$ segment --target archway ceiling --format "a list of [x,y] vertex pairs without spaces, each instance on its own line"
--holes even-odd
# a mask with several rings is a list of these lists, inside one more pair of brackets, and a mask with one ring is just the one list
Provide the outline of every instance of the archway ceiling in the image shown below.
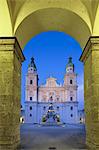
[[[87,39],[90,35],[90,31],[88,27],[82,19],[72,12],[68,10],[57,8],[48,8],[46,9],[42,9],[35,12],[30,15],[23,20],[19,27],[18,29],[17,27],[16,35],[18,39],[19,40],[21,45],[24,46],[24,42],[25,43],[31,38],[37,34],[44,31],[51,31],[53,30],[58,31],[62,31],[70,35],[76,39],[81,45],[83,47],[86,42]],[[29,39],[28,38],[29,36]]]
[[12,23],[13,25],[22,7],[26,1],[27,0],[7,0],[8,5],[11,18]]
[[[82,21],[81,30],[82,30],[80,33],[80,30],[76,32],[76,34],[81,33],[83,30],[84,32],[86,31],[85,35],[82,40],[82,43],[81,40],[82,36],[78,39],[74,36],[80,43],[83,48],[84,42],[85,41],[88,35],[90,36],[91,35],[99,35],[98,31],[99,31],[98,27],[99,25],[99,0],[4,0],[0,2],[4,6],[0,7],[1,14],[0,12],[0,18],[3,18],[3,14],[6,18],[6,22],[2,20],[2,24],[0,26],[1,30],[0,33],[1,37],[3,35],[13,36],[16,32],[17,37],[21,31],[22,27],[25,28],[24,23],[28,24],[29,18],[33,19],[34,22],[34,20],[40,24],[42,26],[37,25],[33,25],[35,29],[38,28],[38,30],[37,32],[36,30],[34,35],[46,30],[52,27],[45,28],[47,27],[43,25],[46,24],[46,26],[48,22],[44,18],[45,22],[45,23],[41,21],[41,19],[38,15],[39,11],[50,8],[60,8],[61,14],[59,14],[59,9],[58,11],[58,15],[60,16],[64,16],[62,13],[61,9],[65,9],[68,14],[68,11],[71,11],[69,18],[71,17],[71,12],[72,14],[73,12],[72,17],[74,18],[69,19],[65,16],[69,23],[64,24],[66,25],[63,25],[64,23],[58,25],[58,27],[54,28],[55,26],[55,22],[53,22],[53,29],[57,29],[61,27],[59,26],[62,26],[61,30],[64,31],[64,27],[68,27],[70,25],[71,21],[71,19],[76,18],[73,16],[77,15],[78,17],[78,21],[76,20],[79,24],[79,22],[81,23]],[[20,38],[19,37],[17,38],[21,39],[21,46],[23,47],[25,43],[23,42],[26,42],[25,37],[24,40]],[[45,17],[42,11],[42,16],[45,18],[48,16],[47,11],[45,15]],[[56,13],[56,17],[62,21],[64,21],[63,17],[61,20]],[[74,22],[73,22],[77,27],[74,29],[78,29],[78,24]],[[9,26],[9,30],[6,28],[5,27],[7,23]],[[6,10],[7,18],[6,16],[5,13],[3,13],[6,8]],[[71,31],[75,32],[73,28],[72,27]],[[71,35],[72,37],[74,33],[72,33]],[[35,16],[37,16],[37,20],[36,18]],[[68,33],[70,34],[70,32],[66,32]],[[27,40],[29,40],[30,36]],[[34,15],[31,14],[35,13],[34,14]],[[54,15],[55,17],[54,13],[52,16]],[[57,19],[56,23],[58,21]],[[89,31],[90,33],[90,35],[89,35]],[[29,34],[31,33],[26,33]],[[37,12],[38,10],[38,14]],[[85,26],[86,24],[86,28]],[[4,31],[4,35],[3,33]]]
[[97,8],[98,8],[99,0],[81,0],[81,1],[85,6],[86,7],[89,14],[92,25],[93,26],[94,25],[94,21],[96,16]]
[[98,3],[99,5],[99,0],[76,0],[76,3],[75,0],[64,0],[60,1],[62,0],[55,1],[57,0],[52,1],[54,0],[7,0],[11,16],[12,20],[13,24],[14,23],[19,13],[23,6],[24,6],[30,3],[33,3],[34,7],[36,3],[37,4],[41,7],[44,6],[41,4],[46,3],[47,5],[47,3],[49,4],[54,3],[51,5],[55,5],[55,3],[59,3],[60,2],[64,4],[69,5],[69,7],[72,7],[68,4],[71,3],[74,5],[75,8],[75,5],[79,5],[77,6],[81,5],[82,2],[84,8],[84,5],[90,17],[90,19],[93,26],[95,18],[95,16],[97,11]]

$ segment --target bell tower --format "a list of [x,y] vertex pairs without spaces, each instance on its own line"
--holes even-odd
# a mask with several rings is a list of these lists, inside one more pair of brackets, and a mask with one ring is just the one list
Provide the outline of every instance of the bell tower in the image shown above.
[[28,72],[26,78],[26,101],[30,101],[37,102],[38,100],[38,93],[37,95],[38,89],[38,77],[37,70],[34,60],[33,56],[31,59],[31,61],[28,67]]
[[77,87],[78,89],[77,82],[77,75],[74,71],[74,64],[72,62],[72,57],[69,57],[68,64],[67,62],[66,69],[66,73],[64,79],[64,85],[66,92],[67,93],[65,93],[67,98],[65,99],[68,101],[74,101],[72,102],[77,101]]
[[25,122],[30,123],[36,123],[38,122],[37,118],[38,110],[38,77],[37,70],[34,60],[33,56],[31,59],[31,61],[28,67],[28,71],[26,77],[26,88],[25,95],[26,93],[25,98]]
[[74,73],[74,64],[72,62],[72,57],[69,57],[68,64],[66,66],[66,73]]
[[77,74],[76,74],[74,69],[74,65],[72,61],[72,57],[70,57],[66,66],[66,71],[64,79],[64,86],[63,84],[65,91],[65,102],[67,103],[66,107],[66,111],[64,108],[64,113],[65,115],[64,120],[68,123],[73,123],[73,122],[77,123],[78,121],[78,107],[77,92],[78,87],[77,84]]

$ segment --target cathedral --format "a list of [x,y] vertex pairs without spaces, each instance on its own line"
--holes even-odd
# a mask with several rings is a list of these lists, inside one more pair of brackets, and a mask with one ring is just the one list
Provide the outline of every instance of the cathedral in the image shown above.
[[33,56],[31,59],[31,61],[28,67],[28,71],[26,77],[25,96],[25,123],[40,124],[63,124],[68,123],[72,124],[78,123],[78,109],[77,90],[78,89],[77,82],[77,74],[76,74],[74,69],[74,65],[72,61],[72,58],[70,57],[66,66],[63,84],[58,84],[56,78],[52,77],[47,78],[45,84],[39,86],[38,83],[38,75],[36,66],[34,60]]

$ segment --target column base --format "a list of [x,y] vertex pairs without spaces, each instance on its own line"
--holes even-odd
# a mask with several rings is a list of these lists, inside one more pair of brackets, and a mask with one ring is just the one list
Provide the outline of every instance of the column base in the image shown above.
[[11,144],[1,144],[0,146],[0,150],[16,150],[20,149],[20,140],[15,143]]

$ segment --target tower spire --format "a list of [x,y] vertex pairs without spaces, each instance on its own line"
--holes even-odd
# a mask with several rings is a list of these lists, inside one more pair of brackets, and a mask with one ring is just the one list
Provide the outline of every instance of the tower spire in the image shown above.
[[68,62],[66,66],[66,71],[67,73],[71,73],[74,72],[74,64],[72,62],[72,57],[69,57]]
[[35,58],[31,57],[31,61],[28,67],[30,67],[28,68],[32,67],[34,71],[37,71],[36,65],[35,64],[34,59]]
[[72,63],[72,57],[69,57],[69,59],[68,63]]

